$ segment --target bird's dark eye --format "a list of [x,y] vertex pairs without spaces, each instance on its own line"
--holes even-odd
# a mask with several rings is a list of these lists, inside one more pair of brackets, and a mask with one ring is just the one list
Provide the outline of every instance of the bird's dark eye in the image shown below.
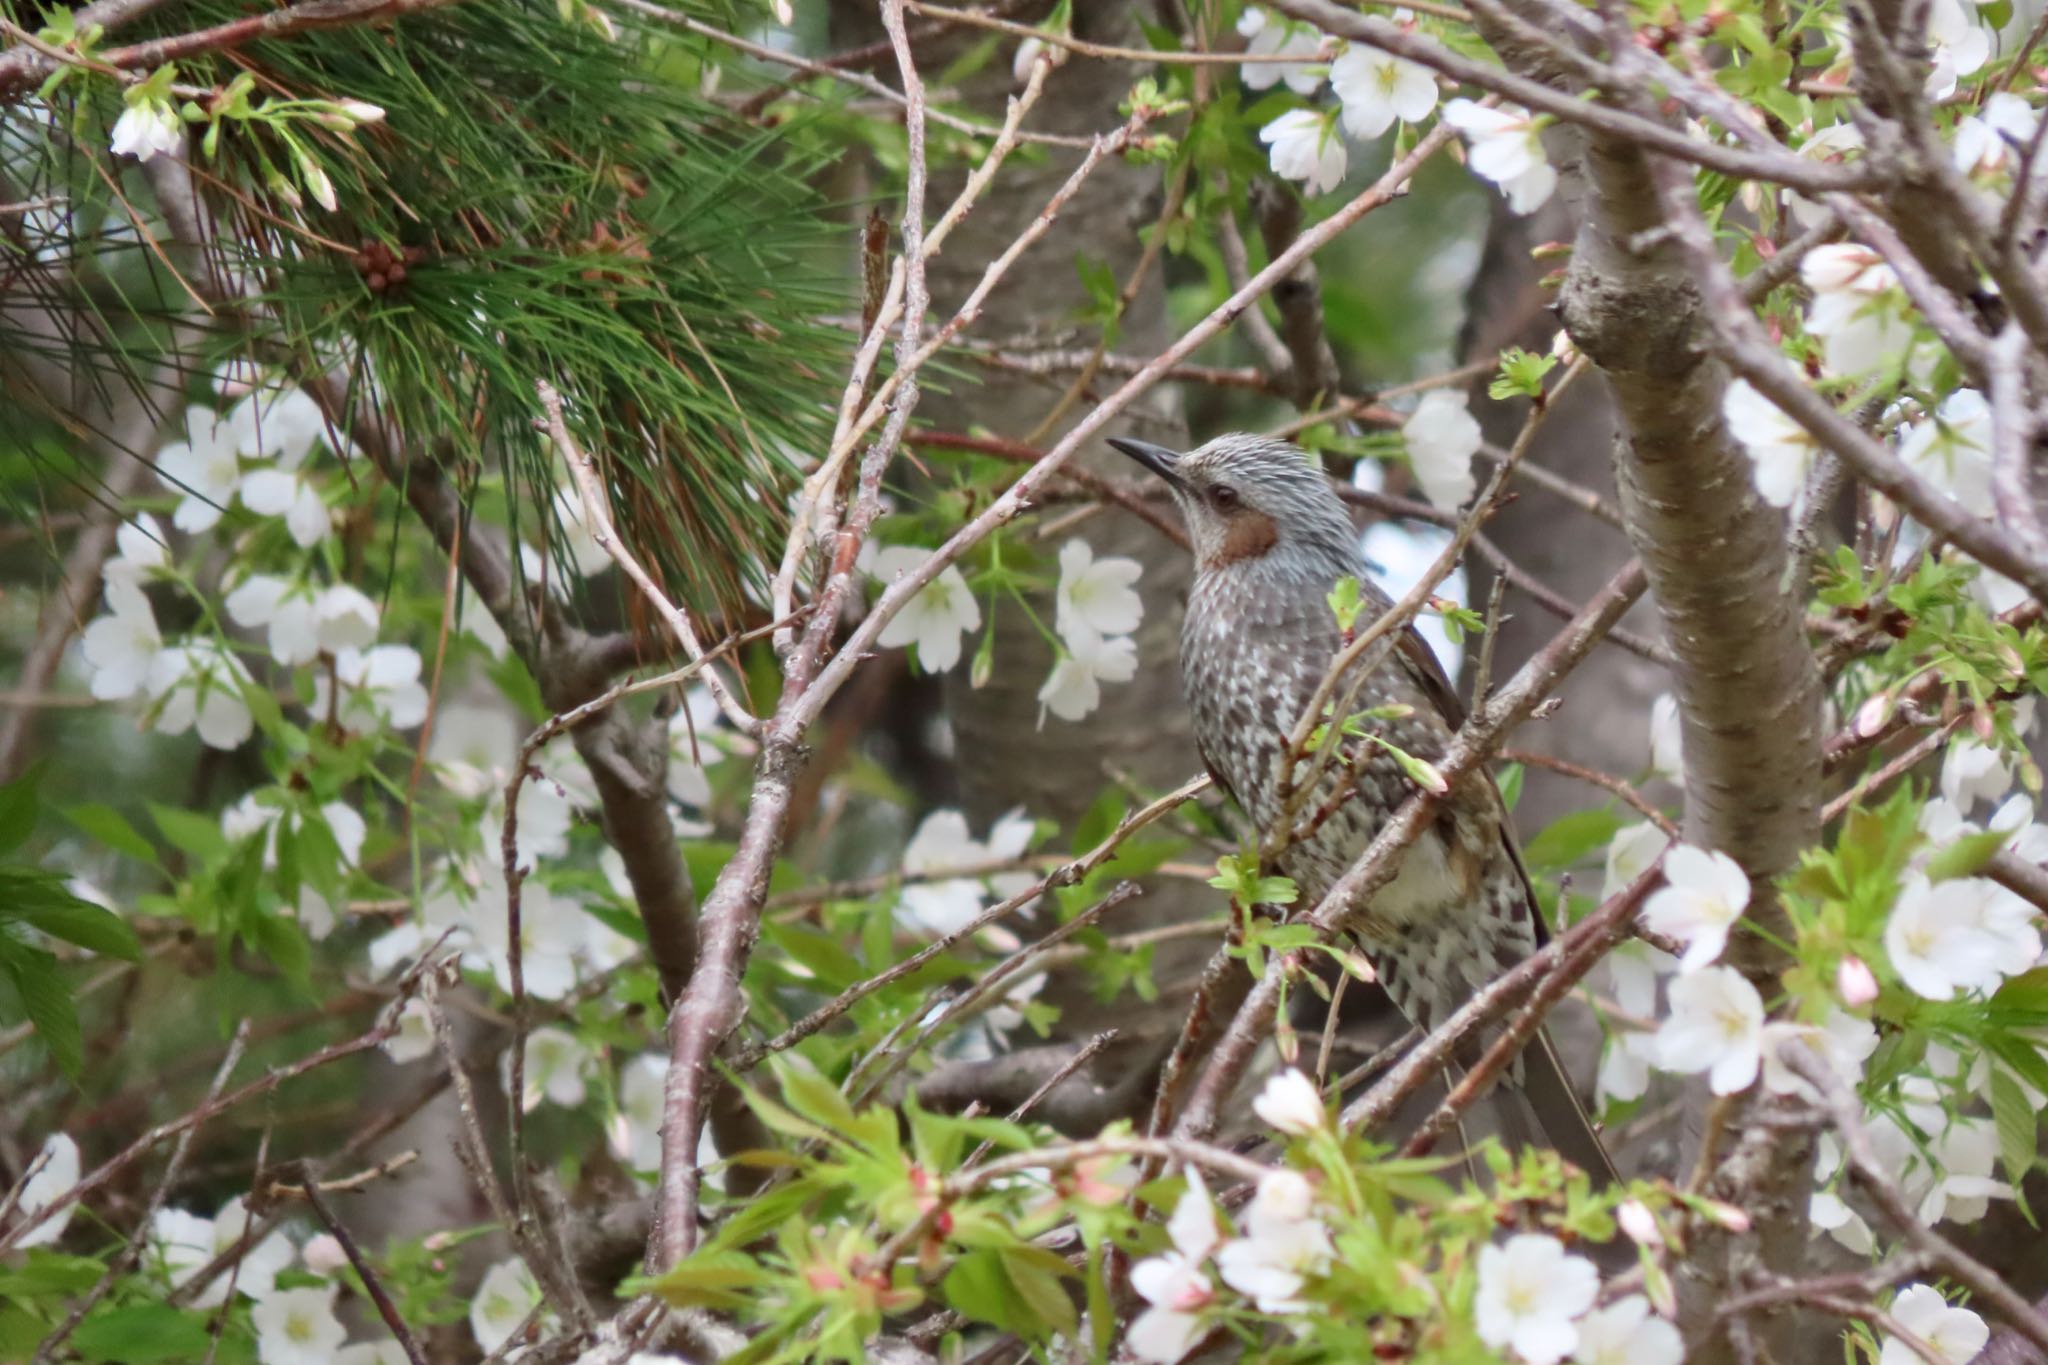
[[1220,511],[1231,511],[1238,507],[1241,501],[1241,495],[1233,486],[1226,484],[1218,484],[1211,487],[1208,493],[1209,502]]

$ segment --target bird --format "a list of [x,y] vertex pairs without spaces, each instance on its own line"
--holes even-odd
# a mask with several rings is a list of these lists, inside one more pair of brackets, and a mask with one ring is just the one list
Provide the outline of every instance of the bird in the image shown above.
[[[1345,579],[1357,582],[1360,625],[1368,624],[1393,604],[1371,580],[1352,519],[1317,463],[1296,445],[1258,435],[1229,433],[1184,454],[1140,439],[1110,438],[1108,443],[1164,481],[1183,514],[1197,571],[1186,604],[1181,643],[1183,686],[1199,751],[1216,785],[1245,814],[1278,871],[1295,882],[1298,906],[1314,907],[1418,787],[1394,749],[1431,764],[1441,759],[1464,715],[1459,697],[1421,636],[1405,626],[1367,674],[1373,648],[1353,663],[1333,695],[1341,699],[1357,684],[1333,759],[1314,778],[1298,767],[1299,793],[1286,792],[1279,759],[1347,638],[1330,597]],[[1402,855],[1397,874],[1346,922],[1396,1009],[1427,1034],[1480,989],[1537,949],[1547,937],[1501,796],[1490,775],[1478,770],[1449,785],[1430,824]],[[1573,1091],[1549,1037],[1539,1030],[1505,1079],[1527,1109],[1507,1095],[1491,1111],[1503,1137],[1516,1146],[1533,1141],[1531,1118],[1552,1147],[1602,1185],[1617,1179],[1610,1158]]]

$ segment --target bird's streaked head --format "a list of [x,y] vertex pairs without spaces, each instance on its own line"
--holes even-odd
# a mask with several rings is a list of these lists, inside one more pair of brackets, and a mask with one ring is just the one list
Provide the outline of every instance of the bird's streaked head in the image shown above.
[[1199,570],[1206,573],[1236,569],[1333,579],[1358,571],[1357,537],[1346,511],[1314,459],[1290,443],[1253,434],[1224,434],[1183,455],[1144,441],[1113,438],[1108,443],[1166,480],[1183,512]]

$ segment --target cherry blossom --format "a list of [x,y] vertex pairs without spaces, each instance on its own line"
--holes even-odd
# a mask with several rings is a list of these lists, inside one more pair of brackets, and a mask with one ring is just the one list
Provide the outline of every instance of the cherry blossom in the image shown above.
[[1425,394],[1401,430],[1412,473],[1429,501],[1442,509],[1455,510],[1473,495],[1476,485],[1471,464],[1483,441],[1481,428],[1468,409],[1464,393],[1448,389],[1434,389]]
[[1999,1155],[1995,1126],[1990,1120],[1965,1116],[1950,1120],[1931,1146],[1934,1180],[1916,1208],[1919,1219],[1930,1226],[1943,1221],[1966,1225],[1980,1220],[1987,1214],[1990,1200],[2016,1198],[2014,1187],[1993,1175]]
[[1273,1170],[1262,1176],[1245,1214],[1244,1235],[1225,1244],[1217,1253],[1217,1266],[1225,1282],[1253,1299],[1261,1312],[1280,1314],[1302,1312],[1308,1306],[1297,1297],[1308,1277],[1323,1274],[1333,1253],[1328,1232],[1314,1212],[1314,1191],[1304,1176],[1292,1170]]
[[1149,1305],[1130,1326],[1126,1344],[1139,1360],[1176,1363],[1190,1351],[1203,1334],[1199,1310],[1212,1301],[1215,1292],[1202,1267],[1220,1242],[1212,1201],[1198,1172],[1188,1171],[1188,1184],[1166,1226],[1173,1250],[1140,1261],[1131,1269],[1131,1286]]
[[1060,572],[1055,595],[1057,632],[1065,639],[1088,635],[1112,637],[1135,631],[1142,619],[1143,603],[1134,586],[1143,571],[1139,561],[1116,556],[1097,559],[1088,541],[1072,537],[1062,545],[1059,556]]
[[1948,494],[1975,516],[1991,516],[1994,510],[1991,483],[1992,420],[1989,406],[1981,393],[1965,387],[1950,395],[1933,415],[1912,425],[1900,443],[1900,459],[1916,473]]
[[1893,968],[1911,990],[1929,1000],[1946,1001],[1962,990],[1994,990],[2010,968],[2017,971],[2031,965],[2039,954],[2039,939],[2031,924],[2031,908],[1994,883],[1972,877],[1933,884],[1916,878],[1901,892],[1887,920],[1884,943]]
[[[174,1288],[185,1286],[223,1252],[241,1242],[249,1228],[250,1217],[240,1197],[228,1200],[213,1220],[172,1208],[159,1209],[150,1224],[149,1241],[153,1256]],[[260,1302],[276,1294],[276,1276],[297,1258],[297,1250],[280,1229],[261,1239],[239,1259],[233,1278],[234,1292]],[[228,1301],[229,1276],[224,1270],[190,1296],[196,1307],[216,1307]]]
[[409,1359],[403,1347],[393,1338],[386,1337],[373,1342],[357,1343],[343,1347],[333,1358],[334,1365],[409,1365]]
[[119,584],[136,588],[169,568],[166,534],[155,518],[147,513],[140,513],[122,522],[116,532],[117,555],[105,564],[103,571],[109,608],[113,606],[113,597]]
[[634,1171],[651,1172],[659,1168],[661,1149],[660,1129],[663,1117],[663,1096],[669,1061],[664,1053],[648,1053],[635,1057],[622,1068],[617,1092],[618,1110],[609,1129],[611,1150]]
[[949,808],[933,811],[923,819],[903,852],[902,870],[921,879],[903,887],[899,901],[904,918],[932,934],[946,934],[962,928],[982,910],[989,889],[1005,899],[1023,892],[1038,880],[1030,872],[1002,873],[986,879],[932,875],[989,862],[1022,857],[1035,830],[1035,824],[1019,807],[998,818],[986,843],[973,838],[964,814]]
[[153,727],[164,734],[181,734],[196,727],[202,742],[215,749],[237,748],[253,733],[253,718],[241,690],[252,681],[243,663],[213,640],[191,639],[160,651],[151,662],[145,686],[153,706]]
[[[1923,1283],[1903,1286],[1890,1307],[1891,1318],[1935,1350],[1939,1358],[1933,1365],[1964,1365],[1975,1358],[1989,1341],[1989,1329],[1980,1316],[1968,1309],[1950,1306],[1939,1290]],[[1877,1365],[1922,1365],[1923,1359],[1918,1349],[1899,1338],[1886,1335]]]
[[486,1272],[471,1303],[468,1320],[477,1344],[487,1354],[497,1352],[540,1304],[541,1298],[537,1283],[522,1259],[514,1257],[495,1264]]
[[174,154],[183,149],[184,138],[182,122],[167,100],[144,98],[128,105],[112,127],[110,138],[110,150],[113,154],[131,156],[140,162],[146,162],[160,154]]
[[278,663],[288,666],[309,662],[321,653],[364,648],[375,641],[378,625],[377,607],[365,594],[350,585],[340,584],[318,590],[268,574],[250,574],[227,595],[224,604],[231,620],[245,628],[265,627],[268,648]]
[[1983,104],[1980,113],[1959,119],[1953,132],[1952,151],[1956,168],[1974,177],[2001,173],[2014,158],[2014,148],[2024,148],[2036,130],[2039,116],[2024,97],[2007,91],[1990,94]]
[[2013,773],[2000,750],[1969,735],[1962,735],[1953,740],[1945,752],[1940,781],[1941,794],[1960,812],[1966,814],[1978,802],[1997,802],[2011,789]]
[[1680,843],[1665,854],[1663,867],[1669,884],[1652,895],[1643,908],[1644,921],[1652,929],[1687,944],[1679,964],[1680,972],[1691,973],[1716,961],[1724,949],[1729,932],[1748,904],[1751,889],[1746,875],[1729,855]]
[[1259,138],[1270,146],[1270,164],[1274,176],[1302,182],[1304,195],[1314,195],[1333,189],[1342,181],[1348,166],[1348,154],[1342,137],[1337,133],[1328,114],[1298,108],[1284,113],[1261,128]]
[[1065,638],[1066,653],[1056,664],[1038,693],[1041,728],[1047,711],[1065,721],[1080,721],[1101,705],[1101,684],[1129,682],[1137,673],[1136,643],[1128,636],[1104,637],[1077,623]]
[[251,1325],[257,1333],[257,1353],[261,1365],[331,1365],[346,1339],[346,1331],[333,1311],[334,1287],[282,1290],[259,1302],[251,1313]]
[[[400,730],[419,726],[426,717],[429,699],[425,688],[419,681],[423,664],[417,651],[405,645],[380,645],[367,649],[344,649],[336,652],[331,675],[324,669],[315,676],[310,714],[318,721],[327,721],[333,705],[333,718],[345,732],[367,733],[387,724]],[[338,704],[334,700],[334,680],[338,680],[342,689]]]
[[1292,1136],[1304,1136],[1328,1126],[1328,1116],[1315,1082],[1295,1068],[1285,1068],[1271,1075],[1253,1102],[1254,1110],[1263,1121],[1280,1132]]
[[[883,649],[915,645],[918,666],[930,673],[946,673],[960,660],[962,635],[981,627],[981,609],[957,567],[948,565],[934,580],[913,596],[882,630],[877,642]],[[890,546],[879,549],[870,570],[871,576],[886,585],[921,567],[932,555],[932,551],[916,546]]]
[[427,1057],[435,1048],[430,1011],[423,1000],[413,998],[406,1001],[395,1017],[396,1031],[380,1045],[391,1061],[401,1065]]
[[1766,1023],[1762,1032],[1762,1072],[1765,1088],[1773,1093],[1796,1094],[1816,1102],[1821,1098],[1815,1086],[1790,1068],[1781,1058],[1780,1048],[1787,1043],[1798,1041],[1813,1051],[1845,1086],[1853,1089],[1862,1080],[1863,1066],[1878,1045],[1877,1031],[1869,1021],[1832,1007],[1823,1022],[1817,1025],[1786,1021]]
[[1818,246],[1801,261],[1801,278],[1815,295],[1806,322],[1807,331],[1823,340],[1823,366],[1830,374],[1858,375],[1891,362],[1904,353],[1912,339],[1912,328],[1903,315],[1904,298],[1894,272],[1878,253],[1856,242]]
[[1648,1299],[1641,1295],[1630,1295],[1603,1309],[1588,1312],[1577,1324],[1578,1343],[1572,1358],[1579,1365],[1680,1365],[1684,1358],[1683,1340],[1674,1325],[1652,1314]]
[[135,586],[110,579],[105,588],[110,611],[91,622],[81,635],[81,654],[90,671],[89,687],[92,695],[99,700],[121,700],[134,696],[145,688],[162,647],[162,639],[148,600]]
[[1737,1093],[1755,1082],[1760,1064],[1764,1009],[1756,989],[1733,968],[1711,967],[1674,980],[1669,990],[1670,1015],[1656,1036],[1660,1068],[1679,1073],[1708,1072],[1711,1091],[1718,1095]]
[[1557,173],[1547,160],[1537,120],[1524,108],[1506,104],[1488,108],[1470,99],[1452,99],[1444,108],[1443,120],[1466,136],[1470,149],[1468,165],[1477,174],[1499,185],[1512,212],[1518,215],[1529,215],[1549,199],[1557,185]]
[[241,481],[240,457],[225,420],[209,409],[194,406],[186,411],[186,438],[166,445],[158,454],[154,463],[164,483],[183,494],[171,517],[176,528],[194,534],[211,529],[234,498]]
[[1497,1349],[1510,1350],[1530,1365],[1554,1365],[1577,1348],[1580,1334],[1574,1322],[1592,1307],[1599,1288],[1599,1275],[1589,1260],[1566,1252],[1561,1242],[1545,1233],[1522,1233],[1508,1239],[1504,1245],[1483,1246],[1478,1259],[1478,1287],[1474,1305],[1476,1324],[1482,1341]]
[[1730,435],[1743,447],[1752,464],[1752,476],[1759,495],[1771,505],[1788,508],[1798,504],[1819,448],[1809,433],[1745,380],[1737,380],[1723,393],[1722,412]]
[[1961,0],[1934,0],[1928,13],[1927,37],[1933,62],[1926,78],[1924,93],[1931,100],[1944,100],[1954,93],[1960,77],[1973,74],[1984,66],[1991,54],[1991,34],[1977,23]]
[[568,1109],[583,1104],[587,1093],[585,1075],[595,1060],[589,1049],[574,1035],[560,1028],[545,1026],[532,1030],[526,1039],[523,1069],[524,1092],[522,1108],[530,1112],[544,1100]]
[[1656,824],[1645,821],[1619,829],[1611,840],[1606,854],[1601,895],[1603,900],[1618,893],[1654,864],[1672,841]]
[[1612,1035],[1602,1057],[1596,1078],[1596,1091],[1602,1098],[1625,1102],[1641,1098],[1647,1091],[1652,1070],[1660,1062],[1658,1035],[1653,1032],[1625,1029]]
[[[59,1131],[48,1136],[33,1161],[33,1172],[20,1186],[15,1198],[15,1211],[18,1221],[33,1221],[79,1182],[81,1171],[81,1156],[76,1141]],[[77,1207],[74,1201],[46,1218],[16,1239],[13,1246],[20,1249],[53,1244],[59,1240]]]
[[1434,76],[1428,69],[1398,57],[1355,43],[1332,63],[1329,74],[1331,85],[1341,102],[1345,129],[1352,136],[1363,140],[1380,136],[1396,121],[1412,125],[1426,119],[1436,106],[1440,93]]
[[1261,8],[1248,7],[1238,20],[1237,31],[1249,40],[1246,51],[1250,56],[1273,56],[1296,55],[1308,60],[1300,62],[1251,62],[1240,66],[1241,80],[1252,90],[1264,90],[1284,81],[1290,89],[1303,96],[1313,95],[1321,84],[1322,76],[1312,60],[1321,53],[1322,37],[1313,27],[1281,18]]
[[260,515],[283,518],[295,543],[304,548],[311,548],[324,540],[331,530],[331,519],[320,491],[303,469],[264,468],[250,471],[242,479],[239,490],[243,504]]
[[[1850,153],[1861,151],[1865,145],[1861,131],[1852,123],[1839,123],[1819,130],[1806,138],[1797,149],[1799,156],[1825,163],[1839,163],[1845,161]],[[1788,190],[1785,195],[1788,210],[1801,229],[1810,229],[1818,226],[1830,212],[1824,206]]]
[[1650,713],[1650,767],[1653,774],[1682,785],[1684,778],[1683,728],[1682,717],[1676,697],[1664,692],[1654,699]]

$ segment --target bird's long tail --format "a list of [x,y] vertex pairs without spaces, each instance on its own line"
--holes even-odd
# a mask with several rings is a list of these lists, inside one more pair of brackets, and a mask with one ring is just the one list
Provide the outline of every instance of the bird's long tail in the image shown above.
[[1570,1082],[1547,1031],[1540,1029],[1522,1053],[1519,1079],[1512,1085],[1532,1114],[1545,1142],[1590,1176],[1597,1189],[1618,1183],[1620,1178],[1605,1147]]

